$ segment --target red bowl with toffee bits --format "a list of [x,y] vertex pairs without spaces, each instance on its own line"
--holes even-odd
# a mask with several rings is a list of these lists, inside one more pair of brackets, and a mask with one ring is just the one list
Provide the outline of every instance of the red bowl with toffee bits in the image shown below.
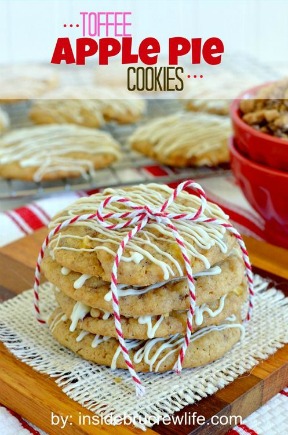
[[288,79],[284,79],[279,81],[258,86],[250,89],[241,94],[238,98],[233,101],[230,108],[230,112],[235,139],[238,147],[242,154],[257,163],[284,171],[288,171]]
[[236,139],[231,138],[229,145],[231,160],[231,166],[235,176],[245,196],[249,202],[264,219],[266,223],[265,226],[265,237],[270,243],[279,245],[288,249],[288,172],[272,169],[250,160],[241,152]]

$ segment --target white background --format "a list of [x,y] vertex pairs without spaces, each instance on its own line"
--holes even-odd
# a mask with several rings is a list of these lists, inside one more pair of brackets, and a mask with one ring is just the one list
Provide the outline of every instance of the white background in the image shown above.
[[133,11],[133,25],[132,29],[135,42],[147,36],[154,36],[159,38],[163,45],[164,53],[168,38],[172,36],[200,37],[205,38],[212,36],[218,36],[223,40],[226,54],[244,53],[257,59],[271,66],[275,63],[286,63],[287,58],[288,26],[288,0],[108,0],[0,0],[0,63],[36,61],[50,62],[57,37],[75,35],[80,36],[80,29],[63,29],[63,24],[68,22],[79,23],[79,11]]

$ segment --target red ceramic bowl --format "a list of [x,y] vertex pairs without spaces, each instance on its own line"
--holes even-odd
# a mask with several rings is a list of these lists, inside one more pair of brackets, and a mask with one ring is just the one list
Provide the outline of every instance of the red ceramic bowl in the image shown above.
[[240,151],[254,161],[276,169],[288,171],[288,140],[275,137],[258,131],[253,128],[244,122],[241,117],[239,107],[240,100],[246,98],[253,97],[259,89],[268,85],[267,84],[259,86],[250,89],[241,94],[238,98],[233,101],[230,108],[230,115],[231,117],[235,140]]
[[269,242],[288,248],[288,173],[272,169],[253,162],[242,155],[238,150],[235,139],[231,139],[229,144],[231,159],[231,166],[235,176],[245,196],[249,202],[264,219],[266,223],[265,230],[265,236]]

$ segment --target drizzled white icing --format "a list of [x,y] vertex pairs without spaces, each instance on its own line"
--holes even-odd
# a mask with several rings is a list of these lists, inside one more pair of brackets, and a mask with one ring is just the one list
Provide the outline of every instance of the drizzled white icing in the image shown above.
[[[147,286],[148,287],[127,286],[123,284],[119,284],[118,287],[118,297],[122,297],[134,295],[139,295],[144,294],[150,291],[161,287],[166,284],[183,280],[185,278],[176,278],[172,280],[159,282],[153,285]],[[111,290],[104,295],[104,299],[108,302],[112,300],[112,294]]]
[[82,330],[76,338],[76,342],[79,342],[83,340],[83,338],[89,334],[89,332],[87,331]]
[[70,153],[84,153],[93,156],[101,154],[112,155],[116,160],[120,156],[118,143],[107,133],[89,128],[79,127],[72,125],[50,125],[46,126],[23,128],[11,131],[2,136],[0,140],[0,165],[18,162],[22,168],[35,167],[39,167],[34,176],[34,181],[40,181],[44,175],[49,173],[63,170],[74,171],[87,177],[87,170],[92,174],[94,169],[93,163],[88,157],[87,159],[73,158]]
[[[128,242],[124,256],[130,258],[131,252],[140,254],[144,257],[140,262],[147,259],[162,269],[164,280],[172,279],[174,275],[183,276],[184,272],[179,261],[169,247],[164,248],[163,241],[174,246],[178,253],[172,232],[162,224],[152,221],[147,224],[144,229]],[[132,187],[134,190],[107,189],[102,193],[83,198],[71,205],[62,215],[51,222],[50,229],[54,227],[65,220],[84,212],[93,213],[104,199],[109,195],[117,195],[130,198],[134,203],[159,209],[164,202],[172,193],[172,189],[164,185],[151,184]],[[218,247],[222,253],[227,253],[227,246],[223,239],[226,231],[224,227],[212,223],[206,224],[201,222],[179,221],[173,223],[184,238],[189,258],[197,258],[203,262],[205,269],[210,269],[210,264],[204,253],[214,246]],[[95,237],[88,236],[91,247],[83,247],[83,237],[72,233],[60,234],[59,239],[55,239],[50,245],[54,250],[63,250],[87,252],[105,251],[114,256],[121,241],[130,229],[125,228],[112,231],[99,225],[98,221],[91,220],[83,222],[77,222],[73,225],[89,228],[97,233]],[[182,191],[176,201],[169,206],[169,212],[178,213],[196,212],[200,205],[200,198]],[[226,221],[227,217],[219,207],[208,202],[203,216],[208,217],[219,218]],[[124,212],[129,210],[122,202],[121,209],[118,202],[107,205],[106,212]],[[70,238],[80,242],[82,246],[78,248],[65,246],[65,240]],[[121,219],[114,219],[117,223]],[[62,243],[58,246],[60,238]]]
[[81,302],[78,301],[74,306],[70,317],[71,323],[69,330],[72,332],[75,331],[76,328],[79,320],[83,320],[86,315],[90,312],[90,307],[89,307]]
[[84,87],[79,88],[65,87],[56,90],[52,92],[46,93],[44,97],[35,101],[32,106],[30,113],[31,118],[38,122],[42,123],[41,119],[49,118],[58,124],[72,123],[82,125],[86,125],[90,127],[98,127],[104,124],[104,120],[100,102],[91,95],[91,89]]
[[[172,354],[180,350],[184,340],[183,336],[177,334],[168,338],[155,338],[147,341],[137,340],[126,340],[126,345],[129,351],[130,350],[137,348],[133,358],[133,363],[141,363],[143,360],[149,367],[150,371],[154,371],[157,372],[165,360]],[[241,324],[221,324],[223,325],[205,327],[192,334],[190,342],[191,343],[197,340],[212,331],[222,331],[231,328],[239,328],[241,332],[241,337],[242,339],[245,333],[245,327]],[[111,363],[111,369],[115,369],[117,364],[117,360],[121,352],[120,346],[118,346]],[[169,350],[157,363],[155,367],[154,366],[156,362],[161,355],[165,350]],[[154,353],[153,349],[156,344],[161,344]]]
[[204,304],[200,306],[196,306],[195,309],[195,315],[194,320],[196,325],[198,326],[202,325],[204,318],[203,316],[205,312],[206,313],[211,317],[213,318],[220,314],[223,310],[225,303],[225,301],[227,294],[224,294],[220,299],[219,305],[217,309],[213,311],[207,304]]
[[94,348],[95,348],[100,344],[104,342],[109,340],[111,338],[109,337],[97,335],[96,334],[91,344],[91,347]]
[[[228,294],[224,294],[220,299],[219,306],[213,311],[207,304],[203,304],[195,307],[194,321],[197,326],[201,326],[204,320],[204,313],[213,318],[220,314],[223,310],[225,305],[225,300]],[[155,337],[155,334],[165,317],[164,315],[161,315],[157,321],[155,316],[144,315],[137,318],[139,324],[143,325],[147,325],[147,336],[149,339]],[[82,321],[86,314],[90,312],[91,308],[84,304],[80,302],[76,302],[73,309],[71,316],[70,315],[71,323],[70,330],[75,330],[78,322],[81,318]],[[102,314],[101,320],[108,320],[112,315],[109,311],[101,310]],[[231,321],[236,320],[236,316],[231,316]],[[230,321],[230,317],[225,320]],[[183,313],[187,313],[184,310]]]
[[194,275],[193,274],[194,278],[196,278],[206,276],[213,276],[221,274],[221,267],[219,266],[215,266],[207,270],[200,272],[199,272]]
[[139,94],[135,93],[131,94],[131,93],[119,88],[114,89],[110,88],[100,87],[102,88],[95,88],[95,98],[101,98],[101,107],[105,116],[106,114],[113,119],[118,117],[121,118],[127,114],[131,114],[137,117],[141,115],[145,112],[146,106],[146,102]]
[[[119,356],[121,353],[121,348],[122,347],[118,346],[112,359],[111,365],[111,369],[114,370],[116,369],[117,360]],[[125,340],[126,347],[128,350],[129,351],[136,347],[140,345],[141,341],[139,340]]]
[[64,123],[68,121],[83,124],[88,121],[93,122],[94,120],[100,125],[105,122],[105,114],[113,119],[119,117],[121,120],[126,114],[131,114],[137,117],[141,115],[145,110],[146,105],[145,100],[140,97],[139,94],[132,94],[122,89],[111,89],[103,87],[99,88],[92,86],[80,86],[76,87],[66,87],[57,89],[52,92],[46,93],[44,97],[40,100],[35,101],[31,111],[35,118],[41,114],[50,115],[55,122]]
[[[218,308],[213,311],[206,303],[200,306],[195,306],[194,321],[197,326],[202,326],[204,319],[204,313],[207,313],[209,317],[213,318],[219,315],[223,311],[225,304],[225,300],[228,294],[224,294],[220,299]],[[156,332],[164,319],[164,317],[162,314],[160,317],[153,325],[152,323],[155,317],[146,315],[147,316],[140,316],[138,319],[138,324],[147,324],[147,338],[154,338]],[[236,318],[231,321],[237,320]],[[183,311],[184,314],[187,311]]]
[[83,274],[76,280],[75,280],[73,285],[74,289],[79,289],[84,285],[87,280],[91,278],[91,275],[87,274]]
[[[183,280],[187,278],[175,278],[168,281],[164,281],[156,283],[156,284],[145,287],[130,286],[122,285],[118,285],[118,297],[121,297],[135,295],[140,295],[161,287],[167,284],[175,283]],[[217,275],[221,273],[221,269],[218,265],[211,268],[202,272],[196,273],[194,276],[194,278],[205,276],[212,276]],[[104,299],[108,302],[112,300],[112,294],[111,290],[104,295]]]
[[62,267],[61,270],[61,274],[65,276],[67,276],[71,271],[71,270],[65,267]]
[[106,320],[109,319],[109,318],[112,314],[110,312],[104,311],[104,314],[102,316],[102,320]]
[[[185,112],[163,117],[154,120],[138,128],[132,135],[130,139],[130,144],[146,141],[152,144],[154,153],[160,157],[168,157],[177,150],[180,154],[184,154],[188,159],[194,156],[202,155],[210,151],[223,147],[223,141],[228,137],[230,130],[230,120],[216,115],[209,115],[201,113],[195,113]],[[206,162],[209,163],[209,156]]]
[[156,321],[154,325],[152,325],[152,319],[154,319],[150,316],[140,316],[138,319],[138,323],[143,325],[144,324],[148,325],[147,326],[147,337],[150,338],[154,338],[157,330],[164,319],[164,317],[162,314],[159,319]]
[[225,319],[227,321],[233,322],[236,321],[237,318],[235,314],[234,314],[230,316]]
[[131,253],[130,257],[128,257],[122,256],[122,261],[127,262],[135,262],[133,263],[138,264],[143,260],[144,256],[140,253],[138,252],[135,252]]
[[53,331],[57,326],[58,324],[67,320],[67,316],[61,312],[57,314],[49,326],[51,331],[53,332]]

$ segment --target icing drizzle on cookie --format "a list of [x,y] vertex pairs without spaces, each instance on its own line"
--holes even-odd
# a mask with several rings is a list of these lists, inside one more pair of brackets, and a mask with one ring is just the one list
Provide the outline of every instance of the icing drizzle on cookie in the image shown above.
[[57,314],[51,323],[49,327],[51,331],[52,332],[53,332],[55,328],[56,328],[58,324],[67,320],[67,316],[61,312]]
[[[128,243],[121,262],[125,263],[125,259],[135,258],[135,253],[140,254],[137,258],[137,264],[141,265],[145,261],[162,269],[163,280],[168,280],[174,277],[184,276],[181,254],[171,232],[164,226],[156,222],[152,221]],[[50,242],[51,251],[64,250],[82,252],[95,252],[101,264],[101,252],[105,251],[110,257],[115,257],[118,246],[129,229],[125,228],[112,231],[99,225],[96,220],[78,222]],[[172,189],[164,185],[151,184],[136,186],[131,189],[107,189],[102,193],[79,199],[51,222],[50,228],[54,228],[58,224],[79,214],[94,212],[103,200],[109,195],[116,195],[128,197],[137,204],[159,209],[163,203],[172,193]],[[222,226],[199,222],[195,223],[190,221],[175,221],[175,225],[184,239],[186,248],[191,259],[196,258],[203,262],[205,269],[210,269],[210,263],[207,257],[208,251],[215,246],[223,253],[227,253],[228,249],[225,240],[226,229]],[[169,207],[169,211],[176,213],[187,212],[187,207],[191,213],[199,208],[200,198],[183,191],[178,197],[176,202]],[[208,202],[204,215],[206,217],[219,218],[227,221],[227,217],[218,206]],[[125,204],[113,203],[107,207],[107,212],[119,212],[121,206],[121,213],[126,212]],[[86,228],[90,232],[84,236],[76,235],[72,228],[78,226]],[[68,242],[73,239],[73,246]]]
[[220,314],[223,310],[225,304],[225,300],[228,294],[224,294],[220,299],[219,305],[217,309],[213,311],[207,304],[204,304],[200,306],[196,306],[195,309],[194,319],[195,323],[197,326],[201,326],[203,322],[204,318],[203,316],[205,312],[206,313],[211,317],[213,318]]
[[91,275],[87,274],[83,274],[76,280],[75,280],[73,285],[74,289],[79,289],[84,285],[87,280],[91,278]]
[[[79,153],[94,157],[98,155],[105,155],[111,156],[111,162],[119,158],[119,146],[112,136],[107,133],[98,130],[70,125],[50,125],[44,126],[17,129],[7,133],[0,138],[0,165],[17,163],[23,168],[38,168],[34,175],[34,181],[39,181],[48,173],[60,171],[68,171],[75,172],[87,177],[87,172],[93,174],[94,166],[92,161],[88,158],[84,159],[79,156]],[[75,153],[78,157],[74,158]]]
[[83,340],[83,338],[89,334],[89,332],[87,331],[82,330],[76,338],[76,342],[79,342]]
[[[169,284],[181,281],[186,278],[177,278],[167,281],[163,281],[156,284],[145,287],[129,286],[122,284],[118,285],[118,297],[122,297],[134,295],[136,296],[144,294],[161,287],[165,285],[165,284]],[[194,274],[194,278],[205,276],[212,276],[217,275],[221,273],[221,269],[219,266],[215,266],[205,271]],[[111,290],[104,295],[104,299],[108,302],[112,300],[112,294]]]
[[[155,338],[147,341],[137,340],[126,340],[126,343],[128,350],[136,349],[132,360],[135,363],[140,363],[143,361],[149,366],[149,370],[157,372],[166,359],[172,354],[179,351],[183,343],[184,337],[178,334],[177,334],[167,338]],[[238,324],[224,324],[216,326],[212,326],[206,327],[192,334],[190,343],[197,340],[212,331],[220,331],[231,328],[239,328],[241,332],[241,338],[243,338],[245,333],[244,325],[236,323]],[[117,361],[121,351],[121,349],[119,345],[112,359],[111,365],[111,369],[115,369],[117,366]],[[166,353],[162,357],[161,356],[162,353]],[[156,345],[156,351],[154,348]]]
[[104,342],[109,340],[111,338],[106,336],[95,335],[95,336],[91,344],[91,347],[94,348],[95,348],[100,344]]
[[[181,112],[173,115],[158,118],[138,128],[132,135],[129,141],[137,150],[137,143],[147,142],[147,148],[152,147],[154,155],[159,156],[159,158],[168,157],[175,153],[183,155],[188,159],[194,156],[203,156],[203,154],[211,152],[215,150],[223,148],[223,141],[226,141],[230,130],[230,124],[229,119],[225,119],[216,115],[209,115],[202,113],[193,113]],[[209,163],[209,156],[208,154],[205,161],[201,162],[202,164]]]
[[95,126],[104,124],[105,118],[118,120],[124,119],[129,115],[133,115],[136,119],[145,112],[146,101],[138,94],[132,94],[122,89],[112,89],[103,87],[89,86],[85,86],[77,87],[69,86],[60,88],[48,93],[42,98],[34,102],[31,111],[33,118],[37,119],[42,114],[46,117],[51,114],[52,119],[59,123],[72,122],[84,125],[87,120],[96,122]]
[[61,267],[61,274],[65,276],[70,275],[68,274],[72,271],[71,270],[65,267]]
[[72,332],[75,331],[76,328],[79,320],[83,320],[85,316],[89,313],[91,308],[79,301],[74,305],[73,310],[70,316],[71,322],[70,328],[68,329]]
[[[202,326],[204,319],[204,313],[207,313],[208,316],[213,318],[219,315],[223,311],[227,294],[224,294],[219,300],[219,304],[217,308],[213,310],[207,304],[203,304],[195,307],[195,313],[193,318],[193,322],[198,326]],[[156,316],[144,315],[136,318],[139,324],[147,326],[147,335],[148,339],[154,338],[157,331],[160,326],[165,318],[165,315],[160,315],[158,320]],[[79,320],[83,320],[86,315],[91,312],[91,308],[84,304],[80,302],[76,302],[73,308],[72,313],[70,317],[71,322],[70,331],[74,331],[76,328]],[[100,317],[96,317],[95,320],[99,319],[103,320],[107,320],[113,315],[109,312],[100,310],[101,314]],[[167,314],[168,318],[170,316],[174,317],[176,312],[177,313],[186,315],[186,311],[185,310],[181,311],[173,312]],[[231,317],[231,321],[235,321],[237,319]],[[230,317],[225,320],[230,321]]]
[[152,321],[153,317],[151,316],[140,316],[138,319],[138,323],[143,325],[146,324],[147,326],[147,336],[149,339],[155,337],[155,334],[160,325],[164,319],[164,317],[162,314],[159,319],[156,321],[154,325],[152,325]]

